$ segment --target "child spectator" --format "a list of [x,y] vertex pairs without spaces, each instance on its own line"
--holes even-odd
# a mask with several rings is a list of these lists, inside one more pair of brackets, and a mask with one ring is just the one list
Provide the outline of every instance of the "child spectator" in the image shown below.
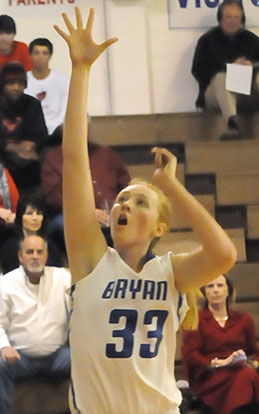
[[31,70],[32,66],[27,45],[24,43],[19,41],[15,41],[14,38],[16,34],[16,26],[15,22],[11,16],[5,15],[0,15],[0,70],[6,63],[13,62],[19,62],[24,67],[25,71]]

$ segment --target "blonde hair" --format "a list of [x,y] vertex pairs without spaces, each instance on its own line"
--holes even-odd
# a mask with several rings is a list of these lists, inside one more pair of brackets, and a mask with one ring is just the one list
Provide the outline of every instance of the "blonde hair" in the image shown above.
[[[156,186],[150,182],[139,178],[135,178],[130,181],[129,185],[143,185],[149,188],[157,194],[159,199],[159,204],[158,208],[159,218],[160,222],[165,223],[168,229],[170,228],[170,224],[172,212],[172,206],[170,201],[168,197]],[[203,297],[199,289],[194,289],[187,293],[186,296],[189,308],[185,317],[181,324],[184,329],[197,329],[198,325],[198,312],[197,299]],[[154,238],[151,242],[149,249],[151,252],[154,247],[157,242],[158,242],[159,238]]]
[[197,300],[200,298],[203,298],[203,296],[200,290],[201,289],[196,288],[186,293],[187,302],[189,307],[189,308],[184,319],[181,324],[181,325],[183,329],[194,330],[198,328],[199,317],[198,310]]

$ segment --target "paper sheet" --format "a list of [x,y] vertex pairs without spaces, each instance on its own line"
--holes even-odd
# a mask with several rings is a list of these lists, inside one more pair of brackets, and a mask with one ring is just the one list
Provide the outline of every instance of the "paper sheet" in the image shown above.
[[232,92],[234,92],[249,95],[251,94],[253,68],[252,66],[236,64],[227,64],[226,79],[226,89]]

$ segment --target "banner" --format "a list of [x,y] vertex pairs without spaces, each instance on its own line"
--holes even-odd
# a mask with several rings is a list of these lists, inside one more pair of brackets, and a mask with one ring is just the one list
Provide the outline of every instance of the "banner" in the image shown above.
[[84,0],[0,0],[1,4],[0,9],[1,14],[6,14],[11,16],[14,18],[27,17],[25,16],[36,17],[40,17],[59,16],[65,10],[68,14],[73,13],[74,7],[77,6],[81,7],[87,2]]
[[[188,28],[209,28],[217,25],[216,15],[218,7],[224,0],[168,0],[169,29]],[[244,0],[240,1],[243,5],[246,17],[246,26],[255,27],[259,27],[259,0]]]

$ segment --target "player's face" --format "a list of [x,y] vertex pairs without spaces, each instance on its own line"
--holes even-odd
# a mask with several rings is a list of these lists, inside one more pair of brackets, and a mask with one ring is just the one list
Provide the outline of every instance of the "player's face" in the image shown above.
[[7,55],[12,52],[13,43],[15,35],[14,33],[7,33],[1,32],[0,35],[0,52],[5,55]]
[[16,102],[20,99],[23,94],[25,88],[25,84],[24,81],[20,80],[13,80],[5,83],[3,87],[3,92],[6,97],[11,101],[15,103]]
[[155,237],[161,237],[160,231],[162,231],[159,226],[159,195],[151,189],[144,185],[137,184],[126,187],[118,194],[111,212],[111,226],[112,236],[116,247],[120,244],[136,245],[138,243],[148,243]]
[[242,26],[242,12],[238,6],[234,5],[226,5],[223,9],[222,15],[222,19],[220,25],[224,33],[228,35],[233,35],[239,31]]
[[229,293],[227,283],[225,277],[222,275],[217,278],[208,284],[205,288],[205,292],[207,300],[210,305],[217,304],[225,303]]
[[31,58],[34,68],[39,70],[42,69],[48,68],[48,64],[51,57],[51,55],[47,46],[45,46],[35,45],[31,53]]
[[24,239],[21,250],[19,252],[19,261],[23,266],[26,273],[35,274],[41,275],[44,269],[47,259],[47,249],[46,244],[42,238],[38,236],[29,236]]
[[41,228],[43,219],[43,214],[35,208],[29,205],[28,205],[22,217],[22,221],[23,229],[29,233],[36,233]]

